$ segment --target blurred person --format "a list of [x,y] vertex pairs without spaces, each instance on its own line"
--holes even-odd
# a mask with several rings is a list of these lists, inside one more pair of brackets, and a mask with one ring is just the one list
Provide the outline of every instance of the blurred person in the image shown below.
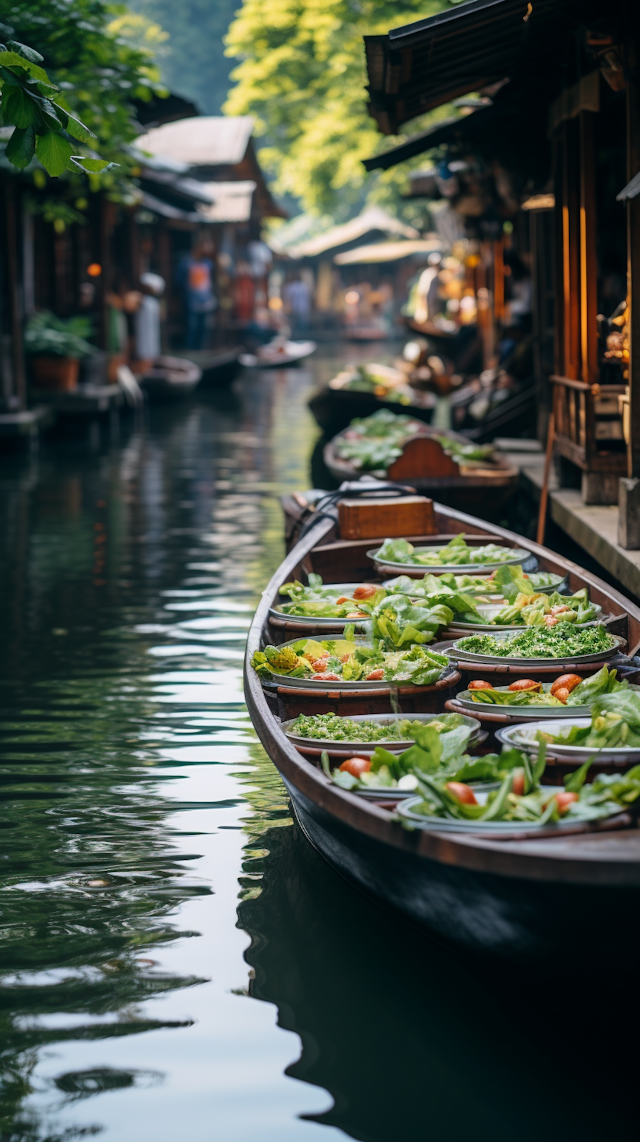
[[509,257],[504,259],[511,271],[507,279],[509,297],[507,311],[508,320],[507,324],[514,326],[521,325],[526,328],[531,315],[532,293],[530,272],[524,262],[515,251],[509,251]]
[[135,316],[135,337],[136,357],[140,366],[149,367],[161,355],[161,307],[159,299],[165,291],[165,281],[160,275],[149,272],[141,274],[140,283],[142,288],[140,301]]
[[197,242],[194,247],[192,253],[180,261],[177,274],[178,284],[183,292],[186,317],[186,349],[200,350],[204,343],[208,315],[216,309],[217,305],[213,284],[213,276],[214,264],[203,242]]
[[239,261],[234,284],[234,301],[236,316],[243,325],[253,320],[256,298],[255,284],[251,272],[251,265],[245,261]]
[[290,316],[294,333],[302,334],[308,332],[311,309],[311,292],[307,282],[297,276],[285,284],[283,291],[283,295],[286,311]]
[[441,307],[438,296],[438,278],[442,260],[440,253],[430,253],[427,260],[427,268],[421,273],[415,293],[415,303],[414,318],[416,322],[423,323],[431,319]]

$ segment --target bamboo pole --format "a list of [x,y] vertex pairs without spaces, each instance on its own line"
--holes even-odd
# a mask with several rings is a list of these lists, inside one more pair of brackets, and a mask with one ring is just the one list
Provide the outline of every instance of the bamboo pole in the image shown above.
[[552,410],[549,417],[547,436],[547,441],[544,470],[538,519],[536,540],[539,545],[544,545],[544,538],[547,512],[548,490],[555,435],[555,412]]

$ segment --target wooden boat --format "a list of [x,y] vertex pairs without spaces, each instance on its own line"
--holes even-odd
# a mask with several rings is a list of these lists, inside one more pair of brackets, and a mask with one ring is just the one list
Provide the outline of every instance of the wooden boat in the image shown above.
[[411,404],[403,404],[399,402],[378,397],[372,392],[324,386],[308,401],[308,406],[318,424],[327,436],[333,437],[348,426],[354,418],[369,416],[382,408],[396,413],[407,414],[427,423],[431,421],[438,400],[433,393],[413,390],[414,394]]
[[301,342],[287,341],[280,342],[277,338],[278,343],[272,342],[262,347],[255,353],[244,353],[239,356],[239,363],[246,368],[258,368],[262,369],[287,368],[298,363],[315,352],[317,345],[315,341],[305,341]]
[[[519,477],[519,471],[498,454],[494,460],[464,467],[445,452],[438,439],[440,433],[425,424],[424,428],[405,442],[402,454],[388,468],[385,477],[396,483],[409,484],[418,491],[453,507],[484,510],[490,518],[500,517],[506,504],[516,491]],[[338,485],[345,480],[354,480],[366,474],[338,454],[339,443],[344,433],[340,433],[325,445],[323,455],[324,463]],[[447,432],[447,436],[463,444],[469,444],[468,439],[456,433]]]
[[201,382],[202,387],[209,390],[224,389],[229,387],[239,371],[239,359],[241,352],[240,346],[233,347],[185,351],[185,357],[199,367],[202,373]]
[[493,405],[483,418],[477,420],[468,412],[469,408],[478,397],[478,392],[469,386],[464,386],[452,395],[451,404],[451,411],[453,422],[466,438],[480,443],[491,441],[498,433],[513,436],[527,435],[535,422],[536,406],[536,391],[534,386],[528,385],[501,402]]
[[[394,817],[393,800],[372,801],[334,786],[314,761],[298,752],[283,733],[279,720],[291,716],[301,702],[309,713],[309,691],[289,693],[294,687],[264,689],[250,663],[253,654],[263,643],[285,641],[291,634],[273,627],[269,614],[282,583],[315,571],[327,582],[372,580],[376,575],[367,554],[372,540],[341,540],[331,519],[321,518],[285,559],[264,592],[249,633],[245,670],[246,701],[257,733],[281,775],[290,794],[296,818],[308,839],[337,870],[385,905],[397,909],[446,940],[479,952],[502,956],[581,957],[597,964],[640,952],[640,832],[630,814],[619,815],[615,824],[579,825],[571,835],[545,831],[517,839],[485,837],[426,829],[407,831]],[[523,547],[538,559],[540,568],[566,576],[572,592],[587,585],[593,600],[615,617],[618,632],[626,639],[633,681],[640,679],[634,658],[640,645],[640,609],[600,579],[553,552],[511,532],[439,504],[435,511],[435,527],[445,538],[462,531],[480,542],[492,539],[507,545]],[[314,711],[367,712],[372,693],[354,688],[347,694],[332,682]],[[451,679],[438,692],[413,696],[414,708],[424,710],[451,700]],[[502,682],[526,669],[503,665],[492,668]],[[434,536],[407,537],[417,544]],[[462,679],[454,684],[459,689],[467,688]]]
[[191,395],[201,380],[202,374],[200,367],[188,359],[164,356],[157,359],[149,370],[139,378],[139,382],[151,400],[179,399]]

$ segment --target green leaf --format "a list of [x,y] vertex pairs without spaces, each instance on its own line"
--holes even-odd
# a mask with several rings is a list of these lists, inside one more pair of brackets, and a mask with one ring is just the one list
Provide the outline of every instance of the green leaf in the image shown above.
[[[67,131],[72,137],[81,142],[86,142],[90,139],[95,137],[94,133],[76,116],[65,110],[64,114],[68,120],[65,125]],[[61,107],[56,109],[62,111]]]
[[14,86],[3,94],[3,116],[5,124],[10,125],[12,124],[19,128],[36,127],[41,125],[42,120],[40,110],[36,101],[29,93],[19,86]]
[[48,129],[58,132],[62,129],[67,127],[67,114],[63,109],[56,106],[48,99],[39,99],[40,112]]
[[546,741],[540,741],[538,747],[538,756],[532,772],[534,787],[538,786],[544,773],[546,766]]
[[86,173],[95,174],[99,174],[118,167],[120,164],[103,160],[88,159],[81,155],[74,155],[71,159],[71,163]]
[[40,95],[46,98],[48,98],[59,93],[59,88],[55,85],[49,82],[37,81],[36,83],[36,87]]
[[43,62],[43,56],[34,49],[17,41],[8,41],[7,46],[9,50],[15,52],[29,61],[35,64]]
[[71,143],[61,135],[49,130],[45,135],[38,136],[36,143],[36,154],[38,159],[52,177],[56,177],[63,173],[69,166],[73,150]]
[[28,166],[35,152],[35,133],[33,127],[21,128],[16,127],[7,144],[6,151],[6,156],[9,162],[18,169],[23,169]]
[[0,66],[9,68],[14,67],[18,67],[23,69],[35,78],[43,82],[48,83],[49,79],[46,71],[16,52],[12,51],[0,52]]
[[568,792],[574,792],[579,793],[585,781],[589,769],[593,763],[595,757],[590,757],[581,767],[565,778],[564,782],[565,788]]

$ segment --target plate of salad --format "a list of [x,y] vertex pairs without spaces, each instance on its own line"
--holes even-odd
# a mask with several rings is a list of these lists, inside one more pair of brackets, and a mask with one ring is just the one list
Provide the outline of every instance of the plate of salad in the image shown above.
[[529,725],[518,725],[498,731],[499,738],[508,745],[527,750],[536,750],[540,742],[545,743],[547,749],[558,760],[599,762],[640,761],[640,692],[629,690],[607,694],[595,701],[591,707],[591,717],[569,719],[560,727],[549,720],[539,721]]
[[501,755],[493,754],[478,758],[471,757],[467,752],[472,732],[467,724],[459,724],[444,730],[438,728],[437,723],[443,721],[443,715],[434,715],[432,723],[414,729],[414,743],[400,754],[388,750],[378,742],[373,754],[366,758],[354,756],[345,760],[339,767],[331,768],[328,753],[322,753],[322,768],[332,783],[349,792],[372,798],[390,796],[397,800],[406,797],[414,797],[421,774],[437,775],[442,781],[468,781],[473,789],[481,782],[486,787],[498,784],[511,772],[520,755],[516,750],[503,751]]
[[384,689],[390,686],[431,685],[447,675],[452,668],[446,655],[427,650],[424,646],[412,645],[407,649],[385,650],[378,644],[369,645],[355,641],[352,629],[346,628],[344,638],[318,640],[310,638],[302,638],[284,643],[279,646],[268,646],[253,655],[252,664],[262,681],[308,689],[345,688]]
[[367,552],[367,556],[378,566],[401,570],[412,568],[455,573],[472,572],[481,566],[489,572],[506,564],[515,564],[535,569],[537,562],[526,550],[489,543],[478,546],[469,546],[461,533],[445,545],[438,544],[415,547],[405,539],[386,539],[381,547]]
[[585,784],[591,757],[565,779],[564,788],[542,784],[546,761],[545,745],[540,743],[535,760],[511,746],[499,756],[510,768],[498,788],[475,789],[470,782],[454,778],[437,770],[429,773],[414,767],[419,791],[418,795],[399,803],[396,811],[400,820],[409,827],[481,835],[534,835],[543,829],[547,832],[579,831],[593,823],[610,820],[634,807],[640,796],[640,766],[633,767],[624,775],[598,775],[591,784]]
[[550,629],[562,622],[574,624],[576,629],[602,620],[602,607],[589,601],[587,587],[573,595],[563,596],[556,592],[551,594],[519,593],[512,603],[498,604],[475,603],[475,615],[466,615],[462,618],[454,617],[450,625],[460,630],[494,631],[497,626],[503,629],[521,629],[527,626],[545,626]]
[[561,621],[551,628],[544,626],[531,626],[522,631],[499,631],[494,634],[480,633],[464,637],[455,641],[447,653],[455,660],[488,664],[508,664],[536,666],[548,665],[550,660],[559,660],[567,664],[579,664],[599,661],[610,657],[626,645],[626,641],[618,636],[612,635],[601,622],[586,627],[578,628],[572,623]]
[[436,574],[428,573],[421,579],[414,579],[406,575],[384,581],[382,585],[388,593],[410,594],[414,597],[423,597],[446,588],[488,603],[514,601],[518,593],[530,594],[562,592],[566,589],[568,577],[549,572],[524,572],[522,566],[507,564],[489,575],[458,574],[450,573]]
[[472,717],[455,713],[433,714],[419,714],[404,717],[392,714],[376,715],[360,715],[349,718],[330,713],[317,715],[301,715],[282,723],[282,729],[294,745],[320,748],[330,750],[337,746],[341,748],[370,750],[378,746],[394,751],[403,750],[415,742],[416,736],[426,726],[430,726],[439,733],[446,733],[459,726],[465,726],[469,731],[468,743],[474,744],[482,732],[479,722]]
[[516,680],[508,686],[494,687],[485,680],[472,680],[467,690],[458,693],[456,700],[464,709],[479,715],[482,710],[512,713],[520,719],[537,720],[541,718],[572,718],[589,715],[592,702],[606,694],[618,693],[631,689],[626,680],[618,680],[616,669],[609,669],[606,665],[586,680],[574,673],[561,675],[551,683],[544,683],[525,678]]
[[308,625],[310,621],[319,627],[335,628],[350,622],[369,619],[369,612],[361,610],[364,602],[370,607],[374,606],[387,595],[381,584],[357,583],[324,584],[321,575],[310,573],[306,585],[298,581],[289,582],[280,587],[279,592],[289,600],[269,609],[272,616]]

